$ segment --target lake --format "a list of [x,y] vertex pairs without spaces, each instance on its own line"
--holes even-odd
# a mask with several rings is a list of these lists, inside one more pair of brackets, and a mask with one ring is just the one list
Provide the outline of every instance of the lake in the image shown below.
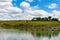
[[60,40],[60,32],[57,36],[53,36],[52,34],[49,36],[45,36],[47,35],[43,36],[43,35],[38,36],[31,34],[33,33],[22,31],[24,32],[18,32],[17,30],[9,29],[0,29],[0,40]]

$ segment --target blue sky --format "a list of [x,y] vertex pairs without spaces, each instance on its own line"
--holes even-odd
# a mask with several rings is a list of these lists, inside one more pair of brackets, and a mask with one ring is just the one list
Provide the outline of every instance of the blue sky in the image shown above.
[[30,20],[34,17],[45,17],[52,16],[52,17],[60,19],[60,0],[0,0],[0,20]]

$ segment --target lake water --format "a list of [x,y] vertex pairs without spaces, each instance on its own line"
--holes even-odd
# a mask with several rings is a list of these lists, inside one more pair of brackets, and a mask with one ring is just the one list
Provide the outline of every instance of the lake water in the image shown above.
[[56,36],[52,36],[52,34],[50,38],[47,36],[41,36],[43,35],[39,36],[33,35],[31,33],[27,32],[18,32],[14,30],[1,29],[0,30],[0,40],[60,40],[60,33]]

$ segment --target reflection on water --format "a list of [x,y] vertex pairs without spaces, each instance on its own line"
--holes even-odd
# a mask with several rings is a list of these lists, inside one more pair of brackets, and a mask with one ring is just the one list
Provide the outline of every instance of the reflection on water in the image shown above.
[[23,32],[18,32],[14,30],[5,30],[7,29],[3,30],[5,29],[0,29],[0,40],[60,40],[60,34],[56,36],[51,35],[50,39],[48,36],[41,36],[43,35],[39,36],[33,35],[31,33]]
[[27,33],[23,32],[25,33],[21,33],[14,31],[12,31],[8,30],[10,31],[6,30],[0,30],[0,40],[34,40],[33,36],[31,35],[33,34]]
[[36,37],[36,40],[60,40],[60,34],[57,36],[51,36],[51,38],[44,36]]

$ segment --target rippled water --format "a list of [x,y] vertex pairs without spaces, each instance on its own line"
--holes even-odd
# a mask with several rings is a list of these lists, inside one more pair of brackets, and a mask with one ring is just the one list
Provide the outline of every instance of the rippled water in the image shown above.
[[51,34],[51,38],[50,38],[46,36],[41,36],[37,37],[39,36],[34,36],[30,33],[24,32],[18,32],[14,30],[15,31],[9,30],[0,29],[0,40],[60,40],[60,34],[56,36],[52,36]]

